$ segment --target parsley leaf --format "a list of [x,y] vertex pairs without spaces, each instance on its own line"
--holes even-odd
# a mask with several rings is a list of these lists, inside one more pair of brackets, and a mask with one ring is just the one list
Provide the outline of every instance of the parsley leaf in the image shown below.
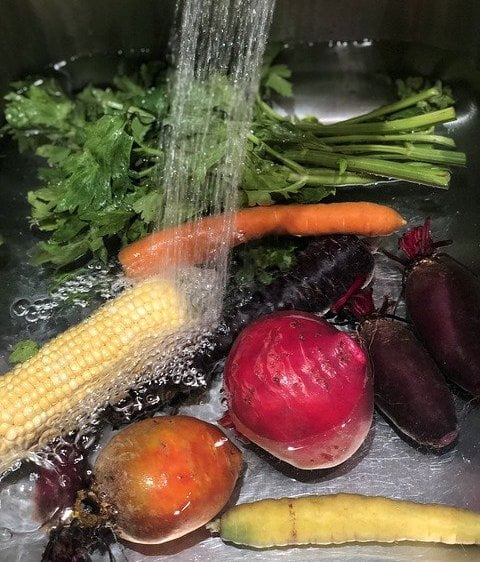
[[232,263],[233,267],[233,282],[236,287],[240,288],[251,285],[255,283],[268,284],[272,282],[278,273],[288,270],[293,264],[298,246],[298,242],[291,238],[286,237],[281,239],[270,238],[262,241],[256,241],[247,245],[239,246],[234,252]]
[[22,363],[34,356],[40,350],[40,345],[35,341],[30,339],[26,339],[18,342],[13,346],[8,358],[9,362],[12,364],[17,364]]

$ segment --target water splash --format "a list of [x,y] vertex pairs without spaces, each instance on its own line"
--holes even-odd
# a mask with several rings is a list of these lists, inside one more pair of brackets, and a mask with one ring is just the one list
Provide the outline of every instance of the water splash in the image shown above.
[[24,296],[17,299],[10,305],[10,313],[12,317],[23,318],[27,324],[43,323],[61,312],[76,308],[83,309],[117,296],[125,287],[125,280],[115,271],[119,268],[115,262],[104,264],[97,262],[92,262],[74,274],[67,276],[48,292],[31,297]]
[[[220,313],[227,276],[229,243],[233,230],[232,212],[237,208],[237,187],[240,180],[253,103],[258,87],[261,63],[275,0],[185,0],[178,5],[179,28],[173,41],[174,47],[173,57],[176,67],[171,94],[171,113],[163,140],[165,155],[165,167],[162,181],[165,195],[162,214],[158,221],[161,226],[175,226],[207,214],[223,214],[217,229],[208,234],[214,245],[210,265],[215,280],[211,291],[207,293],[202,312],[204,317],[216,319]],[[174,244],[165,261],[159,260],[158,271],[163,272],[173,263],[182,262],[180,245]],[[193,231],[194,254],[201,255],[200,228]],[[177,282],[181,282],[181,272],[174,270],[173,274]],[[217,163],[212,171],[212,163]]]

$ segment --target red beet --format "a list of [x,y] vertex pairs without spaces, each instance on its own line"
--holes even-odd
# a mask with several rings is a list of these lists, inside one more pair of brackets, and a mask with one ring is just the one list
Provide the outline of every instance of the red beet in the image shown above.
[[387,300],[377,313],[372,296],[372,289],[366,289],[351,296],[346,306],[360,322],[358,334],[369,354],[374,382],[375,405],[385,417],[391,421],[402,433],[418,444],[439,450],[452,443],[458,436],[457,420],[453,397],[443,375],[425,348],[407,325],[396,319],[385,316],[389,304]]
[[418,444],[437,449],[441,449],[455,441],[458,435],[457,419],[452,395],[442,374],[426,350],[408,327],[397,321],[387,318],[373,317],[363,322],[360,332],[370,356],[374,378],[375,398],[375,405],[399,430]]
[[476,396],[480,396],[480,280],[471,271],[447,254],[437,252],[430,233],[430,223],[428,219],[423,226],[412,229],[400,240],[400,247],[411,261],[406,270],[405,291],[405,299],[409,315],[420,337],[431,354],[447,377],[463,389]]
[[274,456],[302,469],[312,469],[336,466],[351,456],[362,444],[371,425],[373,412],[373,391],[366,353],[353,338],[312,314],[292,311],[270,314],[249,325],[238,337],[227,359],[224,382],[231,420],[238,431]]

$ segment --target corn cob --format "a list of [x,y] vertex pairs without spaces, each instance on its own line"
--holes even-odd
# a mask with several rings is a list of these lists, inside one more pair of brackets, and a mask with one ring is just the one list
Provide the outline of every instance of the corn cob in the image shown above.
[[113,396],[118,399],[133,385],[142,357],[152,355],[152,350],[160,345],[163,338],[181,328],[186,320],[185,304],[179,292],[168,281],[155,279],[143,282],[125,291],[118,297],[108,302],[83,322],[67,330],[48,343],[33,357],[0,378],[0,471],[4,471],[14,463],[32,454],[51,440],[86,423],[95,410],[105,405]]

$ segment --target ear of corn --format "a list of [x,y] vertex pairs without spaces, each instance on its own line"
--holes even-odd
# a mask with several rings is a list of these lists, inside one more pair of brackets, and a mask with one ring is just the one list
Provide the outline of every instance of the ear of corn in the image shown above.
[[185,304],[180,293],[168,281],[155,279],[138,284],[107,303],[83,322],[71,328],[48,343],[33,357],[0,378],[0,472],[43,446],[49,441],[88,422],[89,416],[113,398],[118,399],[136,382],[143,358],[148,357],[152,358],[153,350],[160,348],[166,337],[184,326],[186,319]]

